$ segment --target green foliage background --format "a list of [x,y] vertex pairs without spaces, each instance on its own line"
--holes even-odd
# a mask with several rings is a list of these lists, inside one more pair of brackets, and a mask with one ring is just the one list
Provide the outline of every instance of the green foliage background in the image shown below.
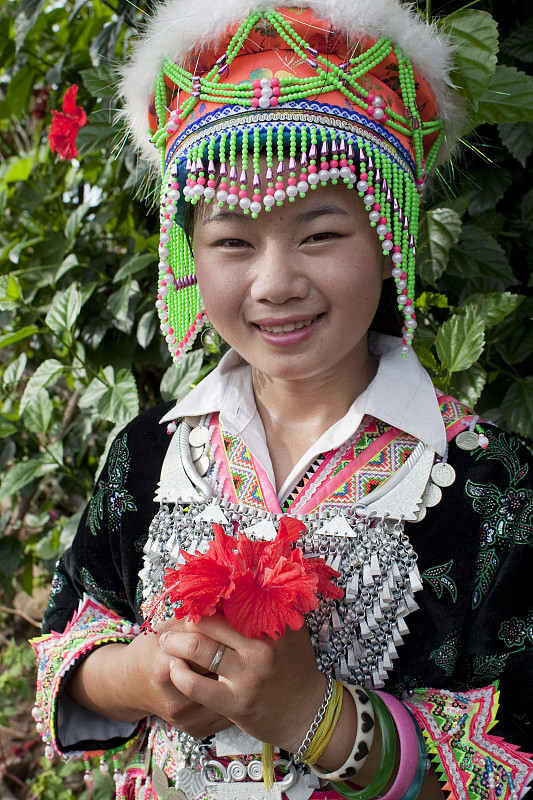
[[[0,469],[0,589],[8,597],[18,585],[31,592],[37,565],[48,570],[72,537],[77,518],[90,493],[101,455],[115,430],[148,405],[182,394],[217,362],[216,341],[204,342],[176,371],[157,330],[153,300],[156,287],[157,215],[134,195],[144,176],[122,132],[111,124],[116,114],[116,65],[121,62],[148,3],[119,0],[5,0],[0,6],[0,129],[2,142],[0,164]],[[488,0],[454,11],[436,22],[453,35],[458,47],[458,70],[454,78],[471,113],[463,150],[455,166],[442,171],[421,221],[419,256],[419,355],[441,388],[476,406],[481,414],[530,441],[533,437],[533,299],[531,292],[533,228],[533,184],[530,154],[533,148],[533,19],[516,0],[505,3],[505,21],[499,35]],[[78,162],[61,162],[49,150],[47,139],[51,108],[59,109],[66,89],[75,82],[80,88],[77,100],[87,111],[89,123],[78,135]],[[441,9],[420,3],[420,12],[438,15]]]

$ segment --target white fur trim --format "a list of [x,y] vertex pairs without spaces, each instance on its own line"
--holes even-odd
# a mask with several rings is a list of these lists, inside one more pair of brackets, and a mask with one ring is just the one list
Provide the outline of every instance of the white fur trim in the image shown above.
[[[123,69],[120,90],[125,102],[124,113],[135,144],[145,158],[155,165],[159,164],[159,155],[153,145],[149,143],[147,117],[149,100],[156,78],[166,58],[179,63],[191,52],[212,41],[216,41],[229,26],[237,23],[259,8],[265,8],[265,2],[260,0],[168,0],[156,6],[154,17],[147,23],[143,36],[136,45],[130,62]],[[434,25],[428,25],[413,9],[411,5],[397,0],[304,0],[290,5],[311,8],[319,17],[328,19],[335,30],[345,33],[353,40],[362,35],[378,38],[385,36],[402,49],[418,72],[426,79],[435,97],[439,117],[445,121],[448,146],[443,147],[445,157],[452,147],[461,122],[460,101],[451,90],[450,71],[452,62],[453,48],[444,33]],[[281,0],[272,0],[267,7],[277,8],[289,5]]]

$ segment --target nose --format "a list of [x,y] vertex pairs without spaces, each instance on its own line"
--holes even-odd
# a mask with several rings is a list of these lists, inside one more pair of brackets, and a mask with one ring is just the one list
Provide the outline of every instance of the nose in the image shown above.
[[253,282],[251,288],[252,299],[257,302],[266,302],[279,305],[295,298],[305,298],[309,292],[310,285],[298,255],[292,253],[290,248],[282,246],[280,242],[270,241],[256,262]]

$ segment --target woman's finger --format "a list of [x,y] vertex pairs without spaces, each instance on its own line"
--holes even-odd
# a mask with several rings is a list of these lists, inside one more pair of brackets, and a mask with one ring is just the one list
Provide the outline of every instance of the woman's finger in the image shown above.
[[201,672],[216,673],[220,675],[229,676],[235,668],[236,654],[234,650],[223,642],[208,637],[197,630],[193,630],[175,633],[170,631],[163,634],[160,638],[160,646],[166,654],[177,659],[181,659],[190,664],[201,668]]

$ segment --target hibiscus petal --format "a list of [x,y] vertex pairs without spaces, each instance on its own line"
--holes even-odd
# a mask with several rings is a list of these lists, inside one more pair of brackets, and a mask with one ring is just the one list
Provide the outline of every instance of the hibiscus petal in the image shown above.
[[218,564],[213,559],[199,556],[180,566],[178,570],[167,570],[164,581],[170,600],[175,603],[181,601],[182,605],[178,618],[188,615],[196,622],[200,617],[213,615],[220,600],[228,596],[232,589],[231,568],[224,564]]
[[324,560],[320,557],[312,558],[304,558],[304,568],[307,574],[314,574],[317,578],[317,592],[323,596],[337,599],[344,596],[343,590],[332,582],[332,579],[339,577],[340,573],[334,570],[325,564]]
[[234,628],[249,638],[262,638],[267,635],[275,639],[279,638],[285,631],[288,625],[293,631],[301,628],[304,623],[304,616],[287,603],[287,592],[270,587],[266,588],[258,586],[251,573],[247,572],[237,577],[234,582],[234,588],[229,598],[223,601],[223,609],[225,617]]

